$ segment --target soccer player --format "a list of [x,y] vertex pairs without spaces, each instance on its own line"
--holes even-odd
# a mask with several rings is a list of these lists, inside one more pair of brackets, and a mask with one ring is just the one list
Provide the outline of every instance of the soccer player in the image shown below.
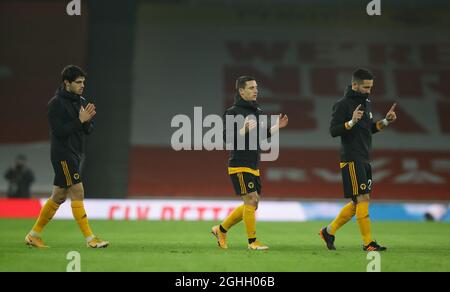
[[320,230],[320,235],[325,242],[328,250],[336,250],[334,244],[336,231],[356,215],[363,242],[363,251],[385,251],[386,247],[381,246],[373,240],[371,232],[371,222],[369,218],[369,204],[370,194],[373,186],[371,165],[372,135],[382,130],[397,119],[395,111],[396,103],[391,107],[385,118],[376,122],[373,119],[370,95],[374,82],[372,73],[364,69],[358,69],[353,73],[351,86],[346,89],[345,96],[336,102],[333,107],[330,129],[332,137],[341,137],[341,152],[340,165],[344,189],[345,198],[351,198],[351,202],[344,206],[340,213],[331,224]]
[[80,171],[80,167],[84,151],[85,136],[91,134],[93,130],[92,118],[96,115],[95,105],[86,101],[81,95],[84,89],[86,75],[81,68],[70,64],[62,70],[62,84],[48,104],[48,118],[50,127],[51,143],[51,161],[55,174],[52,194],[41,210],[39,217],[32,229],[25,238],[25,243],[30,246],[41,248],[47,247],[41,238],[41,234],[45,226],[54,216],[61,204],[65,202],[68,195],[71,199],[72,213],[86,240],[88,247],[95,248],[107,247],[109,242],[102,240],[93,234],[89,224],[83,202],[84,198],[84,190]]
[[[257,150],[251,150],[249,146],[249,135],[251,131],[257,131],[258,141],[259,139],[260,131],[267,131],[267,138],[278,132],[280,128],[286,127],[288,123],[288,116],[280,114],[276,124],[270,128],[260,124],[260,117],[263,113],[256,102],[258,91],[258,86],[255,78],[248,76],[242,76],[237,79],[235,87],[237,92],[235,98],[234,105],[226,110],[224,114],[224,137],[225,141],[231,141],[232,137],[231,133],[234,133],[234,147],[230,154],[228,172],[235,190],[235,193],[243,198],[243,204],[235,209],[220,225],[212,227],[212,233],[217,238],[218,246],[223,249],[227,249],[226,235],[232,226],[243,220],[246,227],[248,240],[248,249],[253,250],[264,250],[269,248],[256,239],[256,224],[255,211],[257,210],[261,192],[261,186],[260,173],[258,166],[260,159],[260,148],[258,142]],[[226,118],[227,114],[234,117],[241,116],[246,119],[244,125],[241,129],[237,130],[236,124],[234,125],[235,131],[226,128]],[[245,150],[238,150],[236,145],[237,135],[245,136],[246,146]],[[248,118],[250,115],[257,119]]]

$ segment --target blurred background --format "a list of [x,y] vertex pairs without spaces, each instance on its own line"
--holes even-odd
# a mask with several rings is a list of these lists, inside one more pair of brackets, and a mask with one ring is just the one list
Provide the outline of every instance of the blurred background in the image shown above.
[[67,1],[1,1],[0,6],[0,169],[3,173],[0,183],[0,196],[6,196],[10,184],[4,176],[20,154],[26,156],[26,165],[34,175],[30,197],[47,197],[51,193],[53,173],[49,158],[49,134],[46,113],[47,103],[60,84],[60,72],[66,64],[76,64],[85,69],[88,75],[84,96],[94,102],[98,108],[94,134],[88,139],[86,160],[83,173],[88,198],[173,198],[236,199],[226,171],[228,153],[224,151],[173,151],[169,141],[176,128],[171,128],[171,119],[179,113],[193,117],[195,106],[201,106],[203,114],[221,114],[233,101],[235,79],[242,75],[256,76],[260,87],[259,102],[268,113],[287,113],[290,124],[281,134],[281,151],[278,161],[262,163],[263,196],[267,199],[313,200],[330,201],[343,198],[339,163],[339,139],[333,139],[328,132],[332,104],[342,96],[354,70],[359,67],[369,68],[375,75],[375,86],[372,94],[376,118],[383,117],[393,103],[397,102],[398,121],[382,133],[374,136],[374,201],[399,201],[448,202],[450,197],[450,6],[447,0],[411,0],[381,1],[381,16],[367,16],[366,7],[370,1],[350,0],[329,1],[321,0],[208,1],[204,0],[153,1],[135,0],[119,1],[81,0],[81,16],[68,16],[66,12]]

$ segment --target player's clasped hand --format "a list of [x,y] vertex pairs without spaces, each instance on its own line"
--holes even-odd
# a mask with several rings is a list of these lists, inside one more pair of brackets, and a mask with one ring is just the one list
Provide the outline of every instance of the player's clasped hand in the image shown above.
[[358,122],[362,119],[364,113],[365,112],[361,110],[361,104],[359,105],[358,106],[353,113],[353,117],[352,118],[353,123],[357,123]]
[[94,104],[89,103],[85,108],[82,106],[81,106],[79,114],[79,118],[82,123],[86,122],[90,120],[94,117],[96,113]]
[[246,117],[244,125],[245,129],[245,133],[247,133],[251,131],[257,127],[257,123],[256,120],[247,118]]

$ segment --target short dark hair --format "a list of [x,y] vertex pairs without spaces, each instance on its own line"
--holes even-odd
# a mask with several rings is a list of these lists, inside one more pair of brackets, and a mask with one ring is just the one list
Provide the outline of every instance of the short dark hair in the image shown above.
[[63,69],[61,74],[62,76],[62,83],[65,80],[69,81],[70,83],[74,81],[78,78],[81,77],[85,77],[87,76],[85,72],[79,67],[74,65],[68,65]]
[[357,69],[354,73],[353,71],[352,79],[352,83],[353,82],[361,83],[364,80],[373,80],[374,78],[374,76],[369,70],[360,68],[361,69]]
[[256,80],[254,77],[250,76],[240,76],[236,81],[235,87],[236,91],[239,91],[240,88],[244,89],[247,81],[251,81]]

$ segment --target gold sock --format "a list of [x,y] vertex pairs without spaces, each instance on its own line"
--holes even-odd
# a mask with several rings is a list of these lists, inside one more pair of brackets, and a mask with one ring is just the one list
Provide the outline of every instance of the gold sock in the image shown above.
[[371,233],[371,224],[369,216],[369,202],[367,201],[362,201],[364,202],[359,202],[356,207],[356,214],[357,220],[360,230],[361,235],[365,246],[372,242]]
[[248,205],[244,205],[243,212],[243,220],[246,226],[247,233],[248,239],[256,238],[256,219],[255,215],[256,207],[254,206]]
[[346,205],[343,208],[333,222],[328,226],[327,230],[329,234],[334,235],[335,235],[336,231],[352,219],[356,212],[356,208],[355,203],[351,202]]
[[83,201],[72,201],[71,205],[72,209],[72,213],[80,228],[85,238],[87,238],[93,235],[93,234],[89,225],[88,219],[85,210]]
[[241,205],[233,210],[231,214],[226,218],[225,219],[221,224],[224,229],[228,231],[231,227],[240,222],[243,218],[244,205]]
[[41,233],[44,228],[46,225],[53,217],[57,211],[60,205],[50,199],[49,198],[42,208],[40,212],[40,214],[35,224],[32,229],[32,232],[37,234]]

